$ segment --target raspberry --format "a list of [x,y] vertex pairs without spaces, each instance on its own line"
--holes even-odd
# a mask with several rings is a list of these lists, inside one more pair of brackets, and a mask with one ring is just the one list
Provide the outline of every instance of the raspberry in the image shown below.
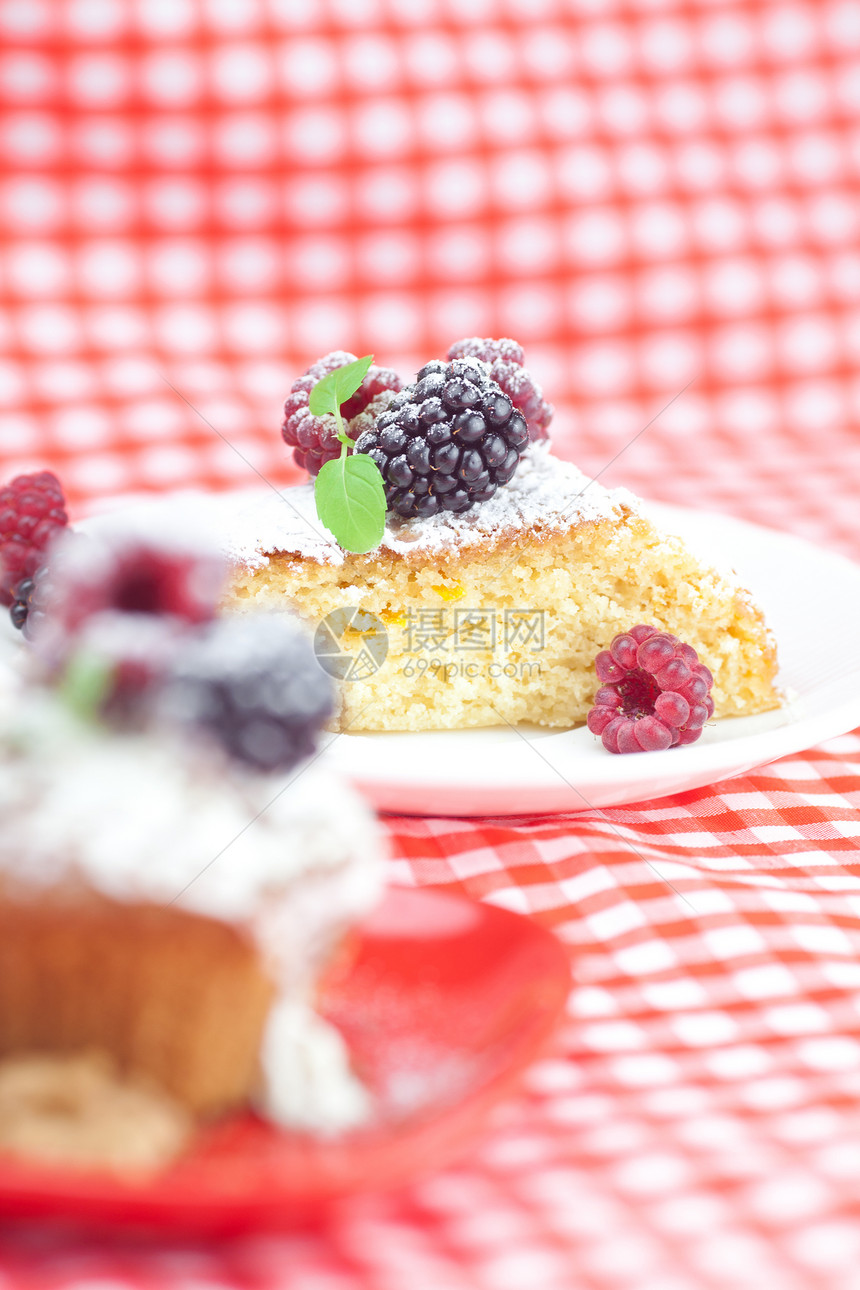
[[515,406],[525,417],[531,441],[548,438],[548,427],[555,409],[543,399],[542,390],[523,365],[524,357],[522,347],[516,342],[508,338],[498,339],[472,337],[455,342],[448,350],[448,360],[468,356],[479,358],[490,365],[490,374]]
[[595,663],[598,679],[602,682],[587,720],[589,731],[602,738],[604,748],[613,753],[628,753],[659,750],[692,743],[700,737],[705,722],[714,714],[714,704],[710,694],[713,678],[708,668],[699,662],[697,651],[668,632],[643,624],[615,636],[608,650],[598,653]]
[[184,645],[173,667],[163,694],[163,712],[174,720],[215,737],[233,758],[259,771],[285,773],[314,751],[317,735],[334,710],[332,683],[315,658],[310,642],[300,627],[283,615],[254,615],[246,618],[239,616],[217,620]]
[[44,562],[46,549],[52,540],[68,523],[62,486],[54,474],[46,471],[35,474],[18,476],[0,491],[0,604],[11,606],[17,601],[16,590],[20,583],[31,578]]
[[[294,450],[293,454],[297,464],[315,476],[326,461],[336,459],[340,454],[341,448],[331,419],[312,416],[308,409],[309,396],[314,385],[327,373],[356,360],[354,354],[342,351],[333,351],[312,365],[294,384],[284,406],[283,438]],[[398,375],[392,371],[374,365],[370,367],[359,389],[341,408],[347,435],[355,441],[366,423],[356,424],[356,419],[372,405],[374,412],[383,410],[380,396],[401,390],[402,383]]]
[[366,453],[377,463],[383,476],[388,509],[401,517],[428,517],[440,511],[459,513],[485,501],[513,477],[529,437],[524,416],[514,408],[510,399],[490,376],[486,363],[468,356],[448,363],[434,359],[419,371],[415,382],[396,394],[373,427],[363,431],[356,444],[356,452]]
[[51,585],[39,591],[39,624],[31,634],[40,653],[55,665],[66,658],[73,643],[91,619],[107,613],[131,615],[139,620],[146,617],[169,617],[187,625],[205,622],[214,617],[224,581],[224,562],[197,541],[180,535],[147,536],[115,527],[95,535],[70,535],[57,546],[50,565]]

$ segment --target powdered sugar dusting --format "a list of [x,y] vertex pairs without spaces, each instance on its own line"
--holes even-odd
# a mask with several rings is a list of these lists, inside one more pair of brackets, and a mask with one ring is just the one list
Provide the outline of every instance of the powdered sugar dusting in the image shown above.
[[451,361],[458,363],[460,373],[467,378],[474,373],[473,380],[478,381],[486,380],[490,374],[491,364],[475,355],[471,354],[461,354]]
[[[577,467],[552,455],[545,443],[532,443],[526,450],[511,483],[500,488],[490,500],[460,516],[445,512],[426,519],[398,520],[389,516],[380,549],[419,558],[454,554],[505,537],[535,530],[546,533],[563,530],[578,524],[620,517],[623,508],[638,512],[640,503],[625,489],[608,490],[582,473]],[[279,495],[256,496],[230,515],[221,539],[230,560],[251,569],[264,567],[273,553],[287,553],[323,563],[342,564],[346,555],[317,519],[312,485],[299,485]]]
[[523,367],[510,363],[504,377],[508,394],[515,399],[533,394],[538,399],[542,398],[543,392],[541,388]]

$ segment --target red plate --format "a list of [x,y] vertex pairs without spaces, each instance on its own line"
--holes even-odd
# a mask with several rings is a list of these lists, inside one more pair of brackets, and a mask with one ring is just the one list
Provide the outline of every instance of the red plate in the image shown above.
[[376,1095],[379,1109],[373,1126],[332,1141],[285,1133],[247,1115],[202,1132],[192,1151],[152,1181],[131,1185],[103,1175],[37,1169],[5,1159],[0,1163],[0,1213],[5,1218],[56,1218],[101,1225],[156,1226],[163,1232],[233,1232],[245,1229],[289,1227],[315,1216],[329,1201],[353,1193],[399,1185],[451,1158],[472,1139],[488,1109],[506,1093],[549,1036],[564,1007],[570,980],[568,960],[559,942],[537,924],[502,909],[433,890],[393,889],[361,931],[357,953],[347,970],[326,986],[323,1011],[344,1033],[358,1068]]

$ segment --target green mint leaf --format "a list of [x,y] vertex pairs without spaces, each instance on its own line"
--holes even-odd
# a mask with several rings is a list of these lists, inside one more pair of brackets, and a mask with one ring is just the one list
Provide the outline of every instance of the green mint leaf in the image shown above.
[[311,390],[309,400],[309,410],[313,416],[335,415],[342,404],[350,398],[359,388],[373,361],[373,355],[367,355],[332,371],[320,379]]
[[59,696],[69,709],[86,722],[97,720],[102,705],[108,694],[114,677],[114,665],[107,660],[84,650],[80,650],[72,655],[59,685]]
[[386,500],[381,472],[373,459],[362,453],[348,455],[344,454],[337,460],[325,462],[316,477],[314,494],[318,518],[332,534],[341,547],[350,552],[363,554],[375,549],[381,541],[385,528]]

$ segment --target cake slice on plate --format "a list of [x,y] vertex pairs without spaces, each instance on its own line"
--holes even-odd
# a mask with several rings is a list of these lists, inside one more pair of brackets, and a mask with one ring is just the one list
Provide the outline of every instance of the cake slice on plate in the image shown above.
[[659,532],[634,496],[624,489],[606,490],[537,441],[525,448],[515,474],[487,500],[460,514],[442,510],[431,517],[404,519],[389,514],[381,543],[374,551],[360,555],[343,550],[317,519],[311,485],[301,485],[248,508],[231,527],[228,546],[233,569],[229,599],[235,610],[291,608],[315,631],[320,660],[342,679],[340,725],[353,731],[448,729],[525,722],[564,728],[584,722],[599,685],[593,663],[616,635],[644,621],[672,633],[693,647],[714,676],[713,697],[717,717],[750,715],[778,707],[776,644],[753,600],[734,575],[704,563],[678,538]]
[[704,564],[679,538],[659,532],[635,497],[623,489],[609,491],[551,453],[547,432],[553,411],[523,364],[523,350],[513,340],[468,339],[451,345],[446,360],[431,360],[406,387],[394,373],[338,351],[324,358],[295,383],[285,406],[284,437],[316,481],[255,502],[229,526],[226,542],[233,570],[228,603],[234,610],[290,608],[314,631],[318,658],[341,682],[340,727],[354,731],[414,731],[528,723],[565,728],[585,721],[599,687],[594,660],[619,635],[637,626],[670,634],[695,651],[712,692],[691,720],[688,743],[707,716],[751,715],[779,707],[776,649],[761,612],[733,574]]

